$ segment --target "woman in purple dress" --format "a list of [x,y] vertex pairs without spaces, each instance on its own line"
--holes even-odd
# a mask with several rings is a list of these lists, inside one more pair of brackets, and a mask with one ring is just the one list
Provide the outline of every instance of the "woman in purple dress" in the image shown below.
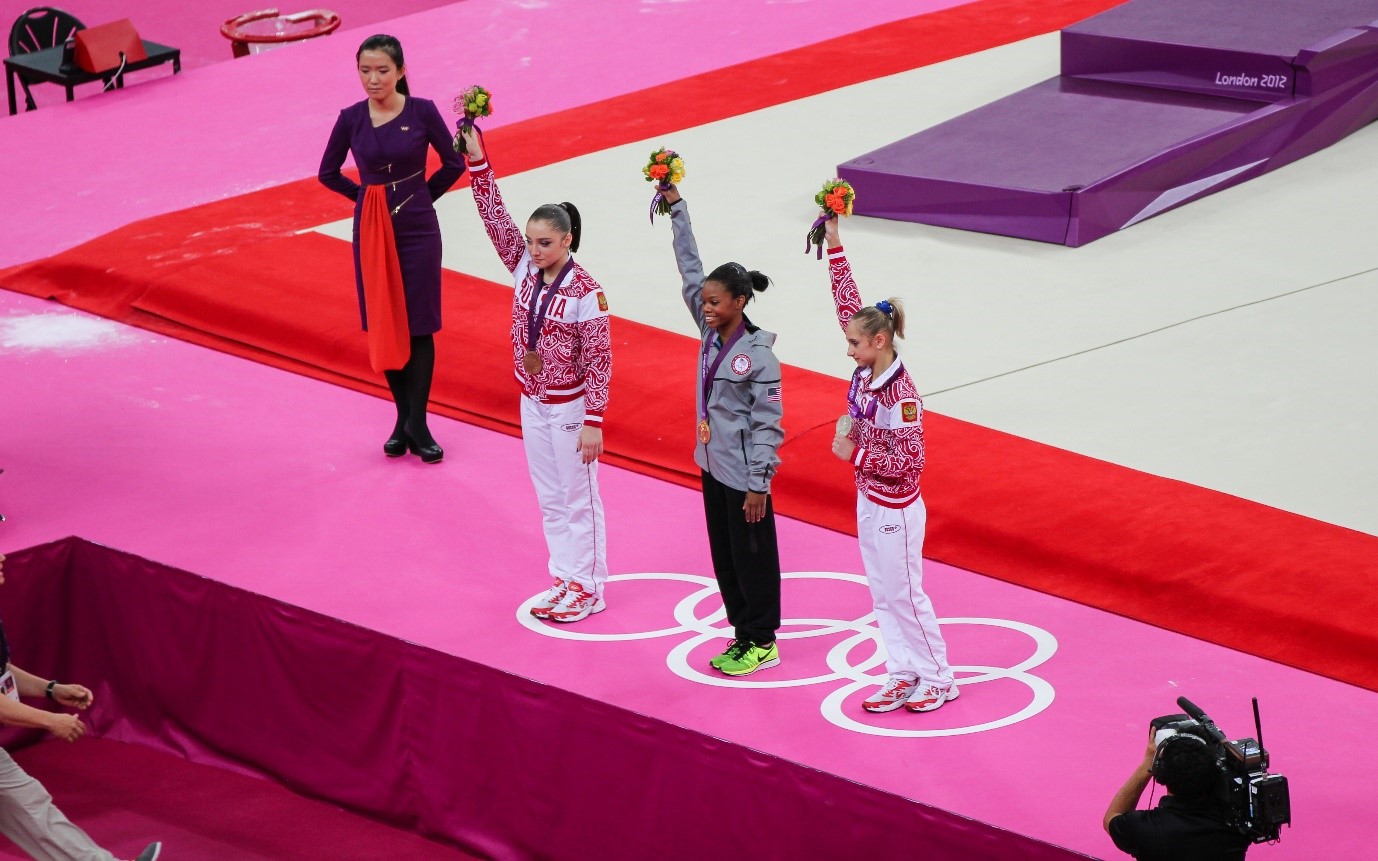
[[[453,150],[449,129],[432,100],[410,97],[401,45],[392,35],[374,35],[363,41],[356,55],[357,71],[368,98],[340,111],[320,163],[319,180],[327,187],[355,201],[353,245],[357,288],[364,329],[370,332],[370,357],[375,370],[383,370],[397,407],[397,422],[383,450],[391,458],[413,451],[429,464],[442,460],[443,451],[429,432],[426,416],[435,358],[433,334],[441,328],[441,234],[433,202],[455,183],[465,170],[462,157]],[[340,173],[346,156],[352,152],[363,186]],[[436,149],[442,164],[428,179],[425,175],[428,148]],[[382,330],[396,327],[396,343],[383,343],[391,336]],[[382,322],[369,331],[369,315]]]

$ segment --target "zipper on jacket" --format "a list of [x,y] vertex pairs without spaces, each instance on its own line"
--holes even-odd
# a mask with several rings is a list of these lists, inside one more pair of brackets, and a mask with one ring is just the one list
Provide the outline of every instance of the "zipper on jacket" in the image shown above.
[[746,479],[747,491],[750,492],[750,464],[747,455],[747,449],[745,439],[745,430],[740,430],[739,436],[743,458],[743,464],[746,475]]

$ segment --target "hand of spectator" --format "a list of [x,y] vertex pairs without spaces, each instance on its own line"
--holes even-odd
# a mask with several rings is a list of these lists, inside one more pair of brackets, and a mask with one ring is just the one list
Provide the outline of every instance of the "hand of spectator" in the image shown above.
[[83,686],[75,684],[57,684],[53,690],[53,699],[61,705],[82,710],[88,709],[93,703],[94,698],[92,692]]
[[82,721],[75,715],[65,714],[52,714],[48,727],[49,731],[58,738],[70,742],[76,741],[85,734],[86,728]]

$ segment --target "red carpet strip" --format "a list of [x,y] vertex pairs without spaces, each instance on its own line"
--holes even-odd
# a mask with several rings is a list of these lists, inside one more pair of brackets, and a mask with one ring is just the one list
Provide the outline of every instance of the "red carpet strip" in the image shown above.
[[[1378,691],[1378,637],[1370,621],[1378,614],[1378,538],[1180,482],[1162,479],[930,412],[925,493],[930,515],[926,556]],[[348,206],[310,179],[133,224],[63,254],[0,273],[2,286],[373,394],[386,394],[369,370],[358,325],[348,247],[331,238],[294,231],[346,216]],[[656,88],[654,99],[637,93],[490,131],[504,175],[978,51],[1058,28],[1116,4],[1106,1],[1029,3],[990,0],[896,23]],[[690,486],[698,480],[691,459],[694,341],[620,318],[614,321],[616,372],[607,432],[609,462]],[[439,335],[434,410],[485,427],[517,433],[517,401],[508,364],[510,288],[446,272],[444,315],[451,325]],[[854,504],[848,468],[827,454],[834,419],[843,406],[843,383],[802,369],[786,368],[787,438],[775,496],[781,513],[842,531],[854,531]]]

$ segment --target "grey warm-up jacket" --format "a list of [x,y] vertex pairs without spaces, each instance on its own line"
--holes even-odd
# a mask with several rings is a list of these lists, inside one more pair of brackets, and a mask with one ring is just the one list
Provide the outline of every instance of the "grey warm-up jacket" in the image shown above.
[[[707,415],[712,434],[708,444],[696,443],[695,462],[719,482],[738,490],[766,493],[770,491],[770,482],[780,462],[778,451],[784,436],[781,422],[783,413],[780,365],[771,348],[777,336],[746,322],[747,332],[733,344],[731,354],[718,365],[708,398]],[[683,298],[695,320],[702,339],[699,356],[701,364],[703,343],[709,343],[708,363],[713,364],[721,343],[716,332],[705,325],[700,296],[704,274],[685,201],[675,202],[671,214],[676,260],[683,282]],[[695,372],[696,420],[703,415],[703,393],[699,373]]]

